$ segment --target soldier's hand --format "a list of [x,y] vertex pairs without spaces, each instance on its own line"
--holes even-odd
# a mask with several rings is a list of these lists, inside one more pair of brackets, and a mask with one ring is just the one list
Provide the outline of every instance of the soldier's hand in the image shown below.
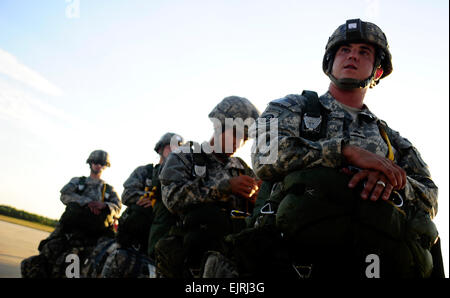
[[406,184],[406,172],[400,167],[390,160],[384,157],[375,154],[359,147],[350,145],[345,145],[342,150],[342,154],[349,164],[353,165],[362,169],[373,170],[378,171],[384,174],[394,189],[398,190],[404,188]]
[[259,193],[262,182],[263,181],[259,179],[255,179],[256,185],[256,187],[255,187],[253,192],[250,193],[250,198],[251,198],[253,203],[257,202],[256,201],[256,199]]
[[384,174],[378,171],[370,170],[361,170],[361,171],[353,175],[348,185],[351,188],[353,188],[363,181],[365,181],[363,190],[361,194],[362,199],[368,199],[370,194],[370,200],[375,201],[379,199],[381,195],[382,200],[388,200],[393,190],[393,186],[388,180]]
[[136,204],[136,205],[141,206],[145,208],[151,207],[152,206],[152,202],[150,198],[146,197],[145,198],[139,199]]
[[229,179],[229,182],[231,187],[231,191],[233,194],[241,196],[245,198],[249,198],[255,194],[255,192],[259,191],[259,187],[261,183],[259,182],[255,179],[249,176],[245,175],[240,175],[242,176],[237,176]]
[[106,204],[103,202],[97,201],[93,201],[88,203],[88,207],[90,208],[91,212],[95,214],[96,215],[98,215],[102,212],[100,211],[106,207]]

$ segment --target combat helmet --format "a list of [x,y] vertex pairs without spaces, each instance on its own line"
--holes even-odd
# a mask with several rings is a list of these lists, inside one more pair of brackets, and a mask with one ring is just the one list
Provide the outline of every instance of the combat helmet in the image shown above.
[[[379,80],[373,80],[377,69],[380,65],[384,72],[380,78],[381,79],[389,75],[393,71],[392,62],[392,57],[389,48],[388,42],[386,37],[382,30],[376,25],[372,23],[362,21],[359,19],[346,20],[346,23],[339,26],[329,38],[326,47],[322,65],[323,70],[338,87],[344,89],[364,88],[369,85],[372,87],[378,84]],[[346,78],[340,79],[335,78],[332,74],[332,68],[336,52],[339,46],[350,43],[365,43],[372,44],[376,49],[375,61],[372,73],[366,80],[359,80]]]
[[86,163],[90,164],[93,163],[104,165],[108,167],[110,167],[110,164],[109,155],[106,151],[100,150],[96,150],[91,153],[86,161]]
[[[219,103],[215,106],[208,116],[213,122],[216,130],[220,126],[223,132],[227,123],[224,119],[242,119],[244,122],[250,118],[256,121],[260,114],[256,107],[246,98],[237,96],[230,96],[225,98]],[[249,128],[245,127],[246,134]]]
[[174,133],[168,132],[169,133],[165,133],[156,144],[154,148],[155,152],[159,154],[160,154],[160,150],[164,148],[167,145],[171,144],[172,140],[173,137],[175,142],[176,140],[177,145],[181,145],[183,141],[183,138],[179,135]]

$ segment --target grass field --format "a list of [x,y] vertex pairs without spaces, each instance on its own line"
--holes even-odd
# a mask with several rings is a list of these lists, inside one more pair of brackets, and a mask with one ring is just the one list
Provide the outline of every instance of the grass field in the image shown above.
[[9,217],[8,216],[0,215],[0,220],[12,223],[17,224],[28,227],[40,230],[42,231],[51,232],[54,230],[54,227],[52,227],[33,222],[28,221],[20,219]]

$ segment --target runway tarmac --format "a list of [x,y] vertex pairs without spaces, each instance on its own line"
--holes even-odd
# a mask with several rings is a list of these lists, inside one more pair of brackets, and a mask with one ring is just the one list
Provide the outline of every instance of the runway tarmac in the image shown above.
[[45,239],[50,233],[35,229],[7,222],[0,220],[0,278],[21,278],[20,267],[20,262],[27,257],[38,254],[37,248],[41,240]]

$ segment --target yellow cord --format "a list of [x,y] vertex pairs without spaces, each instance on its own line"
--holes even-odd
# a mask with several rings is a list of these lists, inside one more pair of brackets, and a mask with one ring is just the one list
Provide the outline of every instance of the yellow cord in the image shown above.
[[104,202],[106,189],[106,182],[103,186],[102,193],[102,202]]
[[391,159],[389,160],[394,161],[394,155],[393,153],[392,146],[389,139],[387,134],[384,129],[380,126],[379,127],[379,128],[381,135],[387,144],[388,148],[388,159]]

